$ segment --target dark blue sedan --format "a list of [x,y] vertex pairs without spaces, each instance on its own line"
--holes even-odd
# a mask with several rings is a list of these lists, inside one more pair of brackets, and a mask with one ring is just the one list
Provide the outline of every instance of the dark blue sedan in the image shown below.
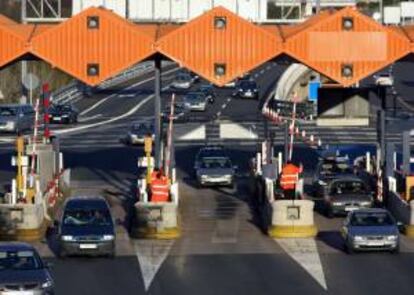
[[399,252],[399,243],[400,239],[399,234],[399,230],[396,222],[392,215],[385,209],[372,208],[370,209],[363,209],[351,212],[350,212],[345,221],[342,229],[342,233],[345,240],[345,246],[348,253],[352,253],[356,251],[381,250],[386,250],[395,253]]

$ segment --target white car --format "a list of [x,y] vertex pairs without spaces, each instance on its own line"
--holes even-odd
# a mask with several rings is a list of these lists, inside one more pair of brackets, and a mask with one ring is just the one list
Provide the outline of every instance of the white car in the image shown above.
[[183,100],[183,104],[185,108],[191,111],[198,111],[202,112],[206,111],[208,100],[207,96],[202,92],[190,92],[185,95]]
[[389,73],[381,73],[377,75],[374,75],[375,83],[376,85],[381,86],[391,86],[394,84],[394,80],[393,76]]

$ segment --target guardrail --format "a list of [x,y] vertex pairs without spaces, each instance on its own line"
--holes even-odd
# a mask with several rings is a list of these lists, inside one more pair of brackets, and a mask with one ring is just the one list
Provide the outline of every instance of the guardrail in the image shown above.
[[[57,90],[52,93],[52,101],[55,103],[62,103],[75,102],[82,98],[85,92],[90,91],[90,88],[78,81],[73,81],[67,85]],[[96,87],[96,89],[101,90],[107,89],[114,86],[125,82],[135,78],[153,69],[153,63],[149,61],[137,65],[128,69],[120,74],[109,79],[105,81]]]

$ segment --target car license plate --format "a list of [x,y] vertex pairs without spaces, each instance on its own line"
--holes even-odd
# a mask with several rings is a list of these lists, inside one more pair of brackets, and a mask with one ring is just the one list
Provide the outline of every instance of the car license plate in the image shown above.
[[54,117],[53,120],[58,121],[62,120],[61,119],[61,117]]
[[358,207],[345,207],[345,211],[348,212],[353,211],[359,209]]
[[95,244],[81,244],[79,245],[80,249],[97,249],[97,245]]
[[384,246],[384,242],[380,241],[370,241],[366,244],[368,244],[368,246],[375,246],[373,247],[378,246],[376,247],[380,246]]

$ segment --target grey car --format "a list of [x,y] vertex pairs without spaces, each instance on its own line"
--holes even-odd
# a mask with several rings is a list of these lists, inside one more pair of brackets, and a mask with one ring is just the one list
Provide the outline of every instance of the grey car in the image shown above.
[[207,96],[202,92],[190,92],[184,96],[183,102],[183,106],[186,108],[191,111],[199,111],[203,112],[206,111],[208,100]]
[[351,167],[347,158],[331,157],[321,159],[317,165],[316,170],[314,176],[312,187],[312,193],[316,199],[323,199],[329,192],[330,187],[329,186],[332,181],[340,178],[347,177],[351,177],[354,175]]
[[373,197],[373,192],[369,190],[367,185],[360,179],[356,177],[349,176],[347,177],[342,177],[335,179],[329,183],[327,193],[324,197],[325,210],[327,217],[332,217],[336,215],[344,215],[351,211],[363,208],[368,208],[372,207],[374,202]]
[[400,242],[399,231],[396,221],[393,217],[387,210],[378,208],[372,208],[368,209],[363,209],[354,211],[349,213],[344,223],[342,230],[342,234],[344,239],[347,252],[351,254],[356,251],[381,250],[387,250],[395,253],[399,252],[399,246]]
[[13,242],[11,243],[0,243],[0,294],[17,294],[50,295],[54,294],[54,283],[49,271],[49,267],[48,264],[44,263],[35,249],[30,244]]
[[0,132],[18,133],[26,130],[30,130],[34,127],[35,111],[31,105],[25,105],[12,104],[8,105],[0,105]]
[[198,167],[196,169],[196,174],[199,185],[204,186],[214,186],[223,185],[233,187],[235,178],[235,171],[236,167],[233,166],[231,161],[229,157],[225,156],[221,156],[217,157],[203,157],[200,162]]

